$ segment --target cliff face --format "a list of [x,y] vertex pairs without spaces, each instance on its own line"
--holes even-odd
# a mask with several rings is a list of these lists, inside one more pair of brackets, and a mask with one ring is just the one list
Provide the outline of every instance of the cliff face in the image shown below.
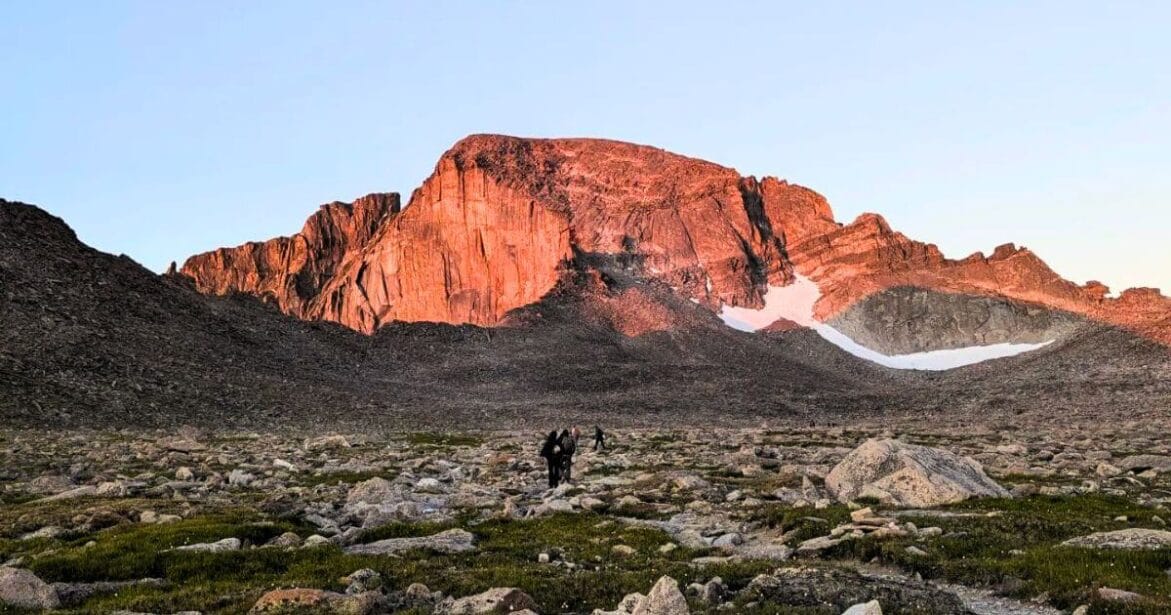
[[368,195],[348,204],[337,202],[324,205],[307,220],[300,232],[290,237],[281,237],[263,242],[251,242],[235,248],[224,248],[190,257],[179,271],[194,280],[198,291],[218,295],[234,292],[253,294],[292,315],[303,318],[314,318],[317,314],[308,307],[317,298],[328,281],[332,279],[344,259],[364,246],[381,226],[400,211],[399,195],[394,193]]
[[762,187],[752,178],[741,178],[734,170],[643,146],[592,139],[535,140],[485,135],[466,138],[446,153],[400,215],[382,217],[372,235],[358,234],[336,243],[323,262],[311,267],[308,284],[298,281],[309,263],[310,244],[297,236],[194,256],[181,269],[206,293],[241,291],[268,298],[298,317],[331,320],[368,333],[393,320],[497,325],[510,310],[535,302],[550,291],[578,255],[628,255],[646,276],[661,279],[714,309],[723,304],[759,306],[763,282],[786,283],[790,271],[764,211]]
[[[773,178],[741,177],[735,170],[646,146],[596,139],[529,139],[477,134],[461,141],[441,157],[434,171],[399,214],[397,195],[373,195],[352,205],[326,205],[298,235],[191,257],[181,270],[204,292],[220,294],[235,291],[259,295],[299,318],[331,320],[368,333],[393,320],[499,325],[510,311],[541,300],[566,274],[612,258],[637,279],[658,281],[713,311],[724,305],[760,307],[765,284],[786,285],[795,271],[816,281],[823,292],[815,312],[820,321],[838,318],[857,304],[890,289],[906,287],[1023,303],[1068,312],[1134,330],[1171,343],[1171,301],[1151,289],[1130,290],[1113,300],[1099,283],[1079,286],[1060,278],[1030,251],[1006,244],[987,257],[979,253],[961,260],[947,260],[934,245],[917,242],[891,229],[879,215],[865,214],[847,226],[836,222],[828,202],[814,191]],[[661,329],[668,317],[622,320],[625,334]],[[920,301],[917,305],[985,305],[979,301]],[[647,301],[639,299],[640,313],[653,313]],[[632,325],[643,320],[660,325]]]

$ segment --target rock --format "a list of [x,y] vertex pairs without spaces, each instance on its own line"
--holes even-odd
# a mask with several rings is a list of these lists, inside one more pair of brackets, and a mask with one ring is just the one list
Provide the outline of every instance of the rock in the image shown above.
[[621,544],[613,546],[611,550],[614,555],[621,557],[628,557],[637,553],[637,550],[627,545]]
[[283,311],[299,317],[308,317],[311,312],[309,304],[351,252],[361,249],[381,226],[397,215],[401,207],[399,195],[395,193],[377,193],[360,198],[351,203],[332,203],[324,205],[306,221],[301,231],[291,237],[281,237],[261,243],[250,243],[239,247],[192,256],[182,265],[181,273],[194,281],[197,289],[208,294],[223,294],[234,291],[262,294]]
[[315,534],[305,538],[301,546],[303,548],[312,548],[331,545],[332,544],[330,540],[320,535]]
[[1110,478],[1122,474],[1122,470],[1115,466],[1105,462],[1101,462],[1096,468],[1095,473],[1102,478]]
[[175,551],[208,552],[219,552],[239,550],[242,544],[239,538],[229,537],[216,542],[206,543],[198,543],[176,547],[171,550]]
[[843,612],[842,615],[884,615],[880,604],[877,600],[873,600],[863,604],[857,604],[852,606]]
[[254,614],[267,613],[276,613],[287,614],[291,613],[353,615],[369,615],[385,611],[385,599],[380,592],[369,592],[352,595],[346,595],[317,589],[301,588],[273,590],[260,597],[249,612]]
[[1114,531],[1096,533],[1067,540],[1061,544],[1065,546],[1088,548],[1123,550],[1157,550],[1171,547],[1171,531],[1133,528]]
[[595,609],[591,615],[631,615],[646,598],[645,594],[633,593],[625,595],[619,603],[614,611],[605,611],[601,609]]
[[580,506],[585,510],[596,511],[606,508],[606,503],[602,500],[588,496],[580,499]]
[[729,550],[743,543],[743,537],[737,533],[727,533],[716,538],[712,543],[712,547],[722,549]]
[[425,493],[442,493],[442,486],[439,480],[432,478],[421,478],[415,485],[416,490]]
[[355,484],[348,492],[346,499],[347,505],[362,504],[380,504],[389,500],[398,498],[399,494],[392,482],[380,477],[375,477]]
[[298,472],[298,468],[292,463],[282,459],[277,458],[273,462],[273,466],[276,468],[285,470],[294,473]]
[[93,496],[97,495],[97,486],[87,485],[78,487],[46,497],[40,499],[39,502],[48,502],[66,500]]
[[915,507],[929,507],[961,501],[973,497],[1010,497],[1009,493],[990,479],[976,461],[943,450],[908,444],[895,440],[883,440],[871,439],[852,451],[830,472],[825,481],[826,487],[839,501],[848,502],[861,497],[873,497],[888,505]]
[[63,607],[72,607],[77,606],[95,595],[115,593],[134,587],[164,587],[167,583],[162,579],[147,578],[136,580],[111,582],[107,581],[86,583],[53,583],[52,587],[56,592]]
[[415,549],[429,550],[444,553],[459,553],[474,550],[474,536],[469,532],[456,528],[425,537],[395,538],[382,540],[370,543],[354,545],[344,548],[345,552],[349,554],[380,555],[394,554]]
[[656,583],[644,599],[640,601],[636,608],[632,611],[632,615],[688,615],[689,612],[685,597],[680,590],[677,581],[671,577],[663,576]]
[[836,539],[829,536],[823,536],[806,540],[800,543],[795,551],[796,555],[803,556],[807,556],[820,554],[820,552],[835,546],[841,543],[844,539]]
[[428,602],[432,599],[432,592],[426,585],[416,582],[409,585],[404,591],[404,598],[410,603],[416,604]]
[[342,582],[348,584],[345,593],[349,595],[359,594],[371,591],[377,590],[382,587],[382,576],[377,572],[369,568],[365,568],[353,572],[342,579]]
[[38,610],[49,610],[58,608],[62,605],[55,589],[31,572],[20,568],[0,567],[0,604],[6,605],[23,609]]
[[190,453],[206,451],[208,446],[191,439],[179,437],[162,438],[157,442],[164,450],[183,453]]
[[675,477],[672,482],[675,488],[681,491],[692,491],[706,489],[710,487],[709,482],[693,474],[686,474]]
[[1134,592],[1106,587],[1101,587],[1097,589],[1097,596],[1104,601],[1118,603],[1132,603],[1141,602],[1145,600],[1144,596]]
[[66,533],[66,529],[56,526],[47,526],[35,531],[21,536],[20,540],[50,539],[58,537]]
[[250,484],[255,480],[255,476],[252,474],[239,469],[233,469],[228,475],[227,479],[229,485],[238,486],[246,486]]
[[189,467],[184,466],[177,469],[175,473],[175,479],[179,481],[183,481],[185,482],[194,480],[195,476],[193,472]]
[[705,603],[713,606],[722,604],[726,599],[728,595],[728,589],[720,577],[714,577],[703,585],[698,594],[699,599]]
[[461,615],[504,614],[527,609],[536,611],[538,607],[534,600],[521,590],[514,588],[493,588],[479,594],[447,601],[436,606],[434,613],[438,615]]
[[286,532],[266,543],[270,546],[282,548],[295,548],[300,547],[304,542],[298,534],[291,532]]
[[1159,472],[1171,472],[1171,456],[1146,454],[1130,456],[1123,459],[1116,464],[1121,470],[1125,471],[1140,472],[1153,469]]
[[27,490],[34,495],[50,495],[60,493],[77,487],[68,477],[54,474],[47,474],[39,476],[31,481],[28,486]]
[[305,440],[303,447],[307,450],[312,451],[319,451],[338,448],[350,448],[350,443],[344,436],[338,435],[328,435],[328,436]]

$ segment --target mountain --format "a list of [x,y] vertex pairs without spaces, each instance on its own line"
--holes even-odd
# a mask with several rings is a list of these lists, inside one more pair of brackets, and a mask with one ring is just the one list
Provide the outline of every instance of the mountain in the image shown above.
[[[296,235],[195,256],[161,277],[124,256],[105,254],[82,244],[66,223],[35,206],[0,199],[0,417],[6,424],[34,428],[120,427],[169,429],[184,424],[250,429],[534,429],[567,423],[642,426],[884,421],[895,416],[993,421],[997,416],[1140,421],[1171,408],[1171,350],[1167,345],[1167,299],[1150,290],[1128,291],[1110,300],[1102,287],[1064,282],[1028,251],[1011,248],[954,261],[893,231],[876,215],[839,225],[821,195],[780,180],[744,178],[731,169],[643,146],[585,139],[541,140],[474,135],[453,146],[404,208],[395,193],[324,205]],[[1002,342],[1032,351],[941,371],[897,370]]]
[[[154,274],[128,258],[103,253],[82,244],[63,221],[34,206],[0,199],[0,417],[6,425],[42,428],[99,427],[168,428],[185,424],[252,429],[372,429],[510,427],[575,420],[638,424],[750,421],[770,415],[827,417],[854,407],[862,399],[870,408],[883,388],[808,362],[800,346],[731,330],[695,305],[655,289],[623,288],[624,280],[601,281],[588,275],[568,276],[540,302],[513,314],[520,325],[493,329],[430,323],[392,323],[367,336],[333,323],[299,320],[245,294],[218,296],[201,293],[185,277]],[[648,304],[672,306],[687,326],[678,331],[632,338],[615,331],[607,309],[645,291]],[[622,310],[623,318],[641,319],[639,310]],[[295,252],[284,242],[265,250]]]
[[[435,169],[401,211],[366,197],[349,206],[361,225],[333,212],[322,222],[323,211],[352,211],[334,203],[313,216],[300,235],[193,256],[180,269],[202,292],[252,294],[299,318],[332,321],[369,334],[390,321],[424,321],[495,326],[509,322],[509,312],[539,301],[568,273],[592,268],[609,276],[611,268],[594,265],[609,260],[644,280],[660,283],[716,313],[728,307],[763,308],[769,287],[784,287],[799,276],[813,281],[819,291],[813,315],[875,351],[898,354],[1001,343],[1041,342],[1058,338],[1082,320],[1117,326],[1162,343],[1171,343],[1171,300],[1152,289],[1130,289],[1111,299],[1107,287],[1093,281],[1081,287],[1060,277],[1032,252],[1009,244],[959,260],[946,259],[936,246],[912,240],[893,230],[879,215],[867,214],[848,224],[838,223],[825,199],[814,191],[774,178],[741,177],[735,170],[651,147],[598,139],[531,139],[476,134],[462,140],[441,157]],[[622,328],[630,336],[668,326],[660,318]]]

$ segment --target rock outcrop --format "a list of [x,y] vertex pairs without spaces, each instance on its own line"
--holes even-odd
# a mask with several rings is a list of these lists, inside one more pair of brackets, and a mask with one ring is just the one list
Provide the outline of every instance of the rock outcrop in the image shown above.
[[[794,270],[815,281],[823,293],[814,310],[818,320],[839,323],[873,347],[886,352],[908,352],[1006,341],[1019,342],[1061,333],[1080,317],[1119,326],[1166,343],[1171,342],[1171,300],[1152,289],[1131,289],[1114,298],[1096,281],[1080,286],[1061,278],[1031,251],[1009,244],[959,260],[946,259],[935,245],[915,241],[891,229],[882,217],[869,213],[846,225],[836,222],[828,202],[816,192],[775,178],[741,177],[735,170],[651,147],[597,139],[532,139],[476,134],[462,140],[442,156],[434,170],[400,214],[397,195],[370,195],[351,204],[325,205],[297,235],[194,256],[180,269],[201,291],[216,294],[239,292],[255,295],[300,318],[332,321],[368,333],[394,320],[500,325],[511,311],[541,300],[571,271],[598,270],[605,279],[617,274],[668,284],[677,294],[715,311],[725,305],[761,308],[764,286],[787,284]],[[623,300],[598,302],[600,317],[628,336],[671,328],[674,319],[639,293],[627,293]],[[954,323],[944,336],[922,333],[938,323]],[[640,316],[624,319],[625,303],[631,303]],[[901,288],[921,292],[910,304]]]
[[301,231],[289,237],[279,237],[263,242],[252,242],[233,248],[224,248],[190,257],[178,272],[194,280],[197,289],[205,293],[218,295],[233,292],[252,294],[292,315],[303,318],[314,318],[317,314],[308,307],[320,294],[325,284],[333,278],[344,259],[365,246],[376,231],[400,211],[400,196],[396,193],[374,193],[347,203],[335,202],[323,205],[305,223]]
[[870,439],[849,453],[825,478],[825,486],[838,501],[846,502],[865,497],[875,498],[887,505],[917,507],[932,507],[961,501],[974,497],[1007,497],[1009,493],[989,478],[978,462],[966,457],[961,457],[945,450],[903,443],[897,440]]

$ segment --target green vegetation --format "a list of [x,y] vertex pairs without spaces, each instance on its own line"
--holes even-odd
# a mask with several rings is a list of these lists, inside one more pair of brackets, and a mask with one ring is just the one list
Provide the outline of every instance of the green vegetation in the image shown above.
[[309,474],[301,475],[297,479],[300,484],[309,487],[321,485],[335,485],[342,483],[350,485],[374,478],[383,478],[387,480],[392,480],[398,475],[397,471],[390,469],[383,470],[322,472],[318,474]]
[[[257,546],[288,530],[306,536],[312,529],[289,522],[272,522],[249,510],[233,510],[204,515],[165,525],[127,524],[67,540],[39,541],[28,550],[42,552],[27,559],[30,569],[47,581],[85,581],[163,578],[169,583],[164,587],[137,587],[91,598],[77,612],[94,613],[120,609],[160,612],[195,609],[207,612],[244,613],[264,591],[276,587],[313,587],[342,591],[340,578],[355,570],[366,567],[379,571],[390,589],[402,589],[416,581],[453,595],[468,595],[496,586],[518,586],[531,594],[547,612],[612,607],[628,592],[645,592],[661,575],[668,574],[685,584],[719,575],[733,588],[743,587],[751,578],[774,567],[771,562],[744,562],[718,565],[701,570],[688,565],[690,559],[703,553],[681,548],[664,555],[657,549],[672,540],[660,530],[626,525],[599,514],[563,514],[532,520],[490,520],[476,523],[465,517],[449,524],[390,524],[362,535],[363,542],[393,537],[429,535],[458,525],[476,534],[477,550],[469,554],[416,553],[395,557],[345,555],[337,546],[288,550],[261,548],[215,553],[169,551],[175,546],[235,537]],[[574,569],[537,562],[541,552],[575,564]],[[612,552],[619,543],[637,550],[625,558]]]
[[[869,560],[874,558],[929,577],[970,585],[992,587],[1005,594],[1024,598],[1045,594],[1056,606],[1067,608],[1090,603],[1098,613],[1165,613],[1171,606],[1171,548],[1157,551],[1119,551],[1072,548],[1059,545],[1064,540],[1089,533],[1136,527],[1159,527],[1152,522],[1153,511],[1121,498],[1102,495],[1085,495],[1073,497],[1036,497],[1024,499],[973,500],[950,508],[954,512],[983,512],[983,517],[927,517],[914,519],[920,527],[931,525],[943,528],[944,534],[936,538],[864,539],[844,542],[833,550],[832,556]],[[1106,587],[1137,592],[1152,598],[1151,604],[1122,606],[1095,601],[1095,588]],[[907,546],[916,545],[928,555],[907,553]],[[1128,522],[1113,520],[1126,515]]]
[[409,434],[405,438],[407,443],[413,446],[456,447],[470,447],[477,446],[483,443],[483,438],[479,436],[468,434],[418,432]]

